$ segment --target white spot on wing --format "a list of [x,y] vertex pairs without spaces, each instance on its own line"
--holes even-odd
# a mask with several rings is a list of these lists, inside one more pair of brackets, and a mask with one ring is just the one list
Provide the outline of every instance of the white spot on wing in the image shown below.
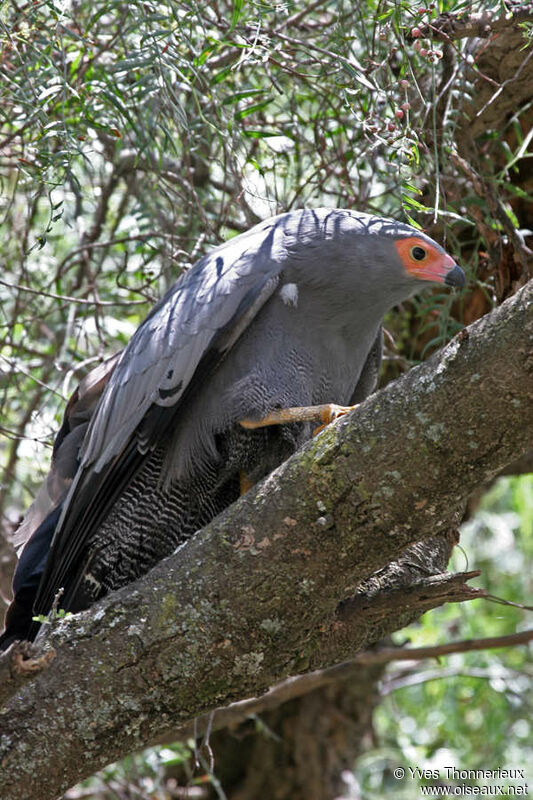
[[284,284],[280,290],[280,294],[282,299],[285,304],[295,306],[297,305],[298,297],[298,289],[297,284],[293,283]]

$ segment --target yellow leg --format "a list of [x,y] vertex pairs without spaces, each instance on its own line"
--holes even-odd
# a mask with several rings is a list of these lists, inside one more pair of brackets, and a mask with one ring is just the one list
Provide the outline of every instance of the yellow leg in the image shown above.
[[313,435],[317,434],[325,427],[339,417],[343,416],[357,406],[342,406],[330,403],[315,406],[301,407],[294,407],[272,411],[263,418],[259,420],[244,419],[240,421],[240,425],[247,429],[255,429],[267,426],[294,422],[311,421],[318,421],[323,423],[313,431]]

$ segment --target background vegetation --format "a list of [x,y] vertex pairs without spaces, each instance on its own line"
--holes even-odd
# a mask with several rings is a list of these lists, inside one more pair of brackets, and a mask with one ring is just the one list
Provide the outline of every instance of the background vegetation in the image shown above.
[[[7,596],[13,557],[7,541],[46,471],[51,446],[65,402],[81,376],[101,358],[123,346],[150,307],[175,278],[211,246],[246,229],[268,215],[304,206],[340,206],[389,215],[423,227],[444,243],[468,272],[468,289],[460,296],[435,290],[389,315],[383,383],[395,377],[513,292],[530,277],[533,218],[531,152],[531,7],[501,2],[437,2],[424,7],[392,0],[320,0],[307,4],[256,2],[55,2],[4,2],[0,10],[0,237],[3,245],[0,284],[0,429],[3,592]],[[522,650],[450,657],[442,664],[388,673],[381,687],[386,698],[376,713],[374,738],[354,777],[346,776],[346,796],[399,795],[401,787],[389,775],[396,761],[426,766],[448,757],[463,768],[527,764],[531,732],[525,693],[531,673]],[[496,484],[466,525],[458,565],[483,568],[483,584],[496,595],[523,604],[530,593],[533,543],[533,486],[530,477],[518,477]],[[524,625],[523,610],[478,601],[470,606],[444,608],[404,634],[415,644],[507,633]],[[108,773],[117,795],[163,797],[173,788],[160,764],[183,760],[183,746],[162,749]],[[455,24],[440,35],[444,13],[453,13]],[[212,791],[223,798],[225,790],[212,778]],[[94,785],[73,792],[99,796]],[[269,734],[257,719],[259,735]]]

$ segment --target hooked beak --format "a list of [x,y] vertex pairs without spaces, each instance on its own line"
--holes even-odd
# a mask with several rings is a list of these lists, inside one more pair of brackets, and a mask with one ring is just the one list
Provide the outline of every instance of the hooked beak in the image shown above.
[[439,282],[451,287],[462,288],[465,286],[466,280],[465,274],[462,268],[458,266],[450,255],[446,254],[440,258],[440,263],[431,263],[421,270],[420,275],[423,279]]
[[444,283],[449,286],[460,288],[464,288],[466,280],[464,271],[458,265],[454,263],[452,269],[445,275],[444,279]]

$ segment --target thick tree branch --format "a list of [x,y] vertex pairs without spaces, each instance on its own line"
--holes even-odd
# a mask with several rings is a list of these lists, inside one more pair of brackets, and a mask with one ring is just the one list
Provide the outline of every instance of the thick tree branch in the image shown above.
[[47,639],[57,652],[50,666],[17,692],[0,714],[0,781],[4,800],[30,795],[38,775],[41,800],[54,797],[60,790],[124,753],[149,743],[213,708],[260,693],[290,674],[329,666],[353,656],[354,640],[363,648],[404,622],[389,609],[381,623],[365,618],[364,609],[351,623],[358,632],[331,644],[340,621],[336,611],[339,601],[362,590],[371,592],[371,576],[384,569],[409,546],[458,526],[469,493],[528,449],[533,425],[533,392],[532,315],[533,287],[532,283],[460,335],[441,352],[365,402],[347,418],[330,427],[146,577],[103,600],[92,609],[63,622]]
[[[354,677],[361,665],[382,665],[394,660],[408,660],[406,653],[413,653],[412,659],[429,657],[454,652],[461,652],[465,649],[483,649],[477,642],[486,642],[487,646],[504,646],[504,639],[509,645],[529,641],[533,634],[527,632],[530,638],[524,638],[525,634],[490,640],[471,640],[465,643],[459,642],[425,648],[426,655],[420,655],[422,649],[408,649],[400,647],[373,648],[359,652],[349,662],[289,678],[273,687],[263,695],[236,702],[196,719],[194,723],[172,733],[171,739],[175,741],[203,735],[207,729],[216,730],[242,723],[250,715],[274,709],[284,703],[340,680]],[[479,574],[479,572],[455,575],[445,574],[431,577],[406,588],[376,593],[373,598],[376,602],[374,610],[378,622],[391,609],[398,610],[398,602],[409,600],[408,610],[411,617],[419,618],[425,611],[448,602],[458,602],[484,596],[484,592],[465,585],[464,581]],[[338,635],[342,636],[346,631],[347,604],[342,604],[338,619]],[[366,616],[366,610],[361,602],[356,613]],[[366,593],[361,596],[367,604],[374,605]],[[494,641],[500,641],[499,645],[490,645]],[[355,611],[355,605],[349,609]],[[169,741],[167,736],[163,741]]]

